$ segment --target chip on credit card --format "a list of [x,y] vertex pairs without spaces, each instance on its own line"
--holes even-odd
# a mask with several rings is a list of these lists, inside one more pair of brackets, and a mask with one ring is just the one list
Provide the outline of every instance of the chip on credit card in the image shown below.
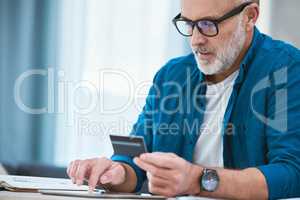
[[145,153],[147,152],[147,148],[145,144],[144,137],[140,136],[126,136],[114,135],[110,135],[110,139],[113,147],[114,153],[115,154],[119,155],[123,155],[131,157],[135,157],[141,155],[139,154]]

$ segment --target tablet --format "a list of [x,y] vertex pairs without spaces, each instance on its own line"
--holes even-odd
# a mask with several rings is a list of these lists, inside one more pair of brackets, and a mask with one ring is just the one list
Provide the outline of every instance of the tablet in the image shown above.
[[166,199],[166,197],[148,194],[142,194],[144,193],[139,194],[133,193],[120,193],[106,192],[103,190],[95,190],[94,192],[82,191],[72,191],[54,190],[39,190],[40,193],[46,195],[68,196],[76,197],[93,198],[98,198],[117,199],[162,199],[160,200]]

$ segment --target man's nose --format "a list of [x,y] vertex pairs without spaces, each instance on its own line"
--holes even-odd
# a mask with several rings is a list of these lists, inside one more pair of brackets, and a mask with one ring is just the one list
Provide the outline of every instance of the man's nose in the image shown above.
[[197,46],[201,45],[206,44],[207,40],[208,40],[206,36],[205,36],[201,33],[199,31],[197,27],[194,27],[193,32],[193,33],[190,39],[192,47],[193,46]]

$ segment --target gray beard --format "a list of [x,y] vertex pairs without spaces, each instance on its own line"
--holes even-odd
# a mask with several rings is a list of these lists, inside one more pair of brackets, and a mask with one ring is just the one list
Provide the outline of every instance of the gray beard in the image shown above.
[[203,61],[199,61],[199,57],[195,54],[195,58],[197,62],[197,64],[200,70],[206,75],[212,75],[220,73],[230,68],[234,63],[243,49],[246,39],[246,33],[242,24],[242,18],[241,18],[238,25],[236,30],[230,39],[225,44],[223,49],[222,47],[222,51],[218,52],[216,57],[214,61],[210,63]]

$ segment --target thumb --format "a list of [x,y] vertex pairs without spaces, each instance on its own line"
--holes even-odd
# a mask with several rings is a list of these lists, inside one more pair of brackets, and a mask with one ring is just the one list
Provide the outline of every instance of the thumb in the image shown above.
[[106,184],[110,183],[112,185],[118,185],[122,184],[125,180],[125,173],[126,175],[125,169],[123,165],[119,163],[114,163],[100,178],[101,185],[102,184]]

